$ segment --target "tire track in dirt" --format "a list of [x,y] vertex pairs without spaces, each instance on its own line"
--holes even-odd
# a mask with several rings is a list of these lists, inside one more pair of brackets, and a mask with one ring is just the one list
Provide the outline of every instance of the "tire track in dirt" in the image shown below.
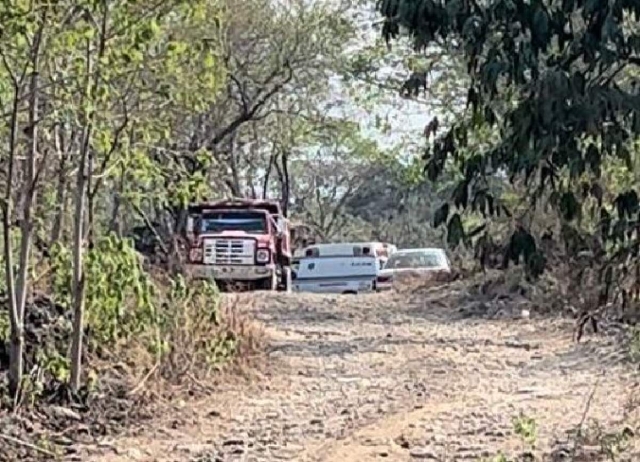
[[571,342],[571,322],[561,320],[465,319],[458,310],[448,306],[440,291],[428,295],[401,295],[319,296],[308,294],[244,294],[256,303],[250,314],[263,324],[270,339],[268,372],[252,385],[222,387],[217,395],[176,413],[187,423],[173,429],[168,421],[140,436],[120,439],[83,460],[118,461],[185,461],[193,462],[294,460],[298,461],[439,460],[472,460],[501,451],[522,451],[522,443],[513,431],[512,417],[522,411],[536,418],[540,426],[539,449],[547,452],[557,445],[555,438],[580,422],[585,402],[598,378],[599,383],[590,405],[590,415],[605,424],[613,424],[620,415],[634,379],[612,339],[592,336],[580,345]]

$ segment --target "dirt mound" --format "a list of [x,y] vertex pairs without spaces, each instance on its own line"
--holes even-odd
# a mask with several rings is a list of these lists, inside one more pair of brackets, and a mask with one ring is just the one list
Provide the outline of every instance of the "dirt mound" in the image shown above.
[[461,293],[458,300],[460,312],[470,317],[477,315],[489,318],[520,317],[527,317],[531,315],[564,315],[571,314],[560,295],[560,289],[558,281],[547,275],[534,283],[527,281],[522,272],[515,269],[509,272],[497,271],[476,276],[465,282],[466,290]]
[[[37,366],[40,353],[44,351],[65,353],[70,342],[72,329],[70,311],[47,296],[39,295],[29,302],[25,309],[25,320],[24,324],[25,334],[25,349],[24,354],[25,370],[30,370]],[[0,297],[0,316],[6,319],[7,328],[0,339],[0,377],[9,367],[9,335],[8,325],[9,315],[6,294]]]
[[435,294],[442,294],[437,299],[458,311],[461,317],[480,317],[489,319],[527,316],[533,314],[544,315],[557,314],[561,315],[572,314],[564,301],[559,281],[550,275],[545,275],[535,283],[527,281],[522,271],[517,269],[507,272],[495,270],[473,274],[467,278],[425,277],[415,277],[396,287],[398,293],[412,297],[433,298]]
[[97,437],[122,433],[134,423],[146,421],[155,415],[147,408],[144,398],[132,398],[123,387],[120,392],[112,390],[108,393],[100,393],[93,395],[83,403],[71,403],[66,406],[54,405],[39,405],[16,414],[6,411],[0,411],[0,425],[3,437],[0,437],[0,461],[26,461],[45,460],[53,454],[60,455],[71,455],[77,451],[72,447],[78,443],[92,443]]
[[[72,311],[47,295],[37,295],[30,300],[25,308],[23,361],[26,384],[22,386],[25,393],[25,405],[29,405],[29,395],[37,395],[39,402],[64,405],[70,402],[84,402],[87,398],[87,390],[72,397],[61,383],[65,381],[69,373],[68,354],[72,339]],[[5,297],[0,303],[3,308],[0,315],[6,315],[6,330],[0,338],[0,396],[6,396],[10,358],[9,330],[7,301]],[[90,333],[87,329],[85,333],[85,348],[83,352],[83,361],[87,361]]]

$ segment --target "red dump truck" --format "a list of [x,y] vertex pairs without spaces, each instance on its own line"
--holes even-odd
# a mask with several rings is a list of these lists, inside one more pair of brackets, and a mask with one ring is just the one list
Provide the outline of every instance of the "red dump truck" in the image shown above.
[[291,291],[291,267],[292,255],[289,222],[283,214],[279,202],[267,200],[231,199],[214,202],[194,204],[189,207],[186,230],[188,246],[187,270],[195,277],[214,280],[222,290],[230,286],[242,286],[251,290]]

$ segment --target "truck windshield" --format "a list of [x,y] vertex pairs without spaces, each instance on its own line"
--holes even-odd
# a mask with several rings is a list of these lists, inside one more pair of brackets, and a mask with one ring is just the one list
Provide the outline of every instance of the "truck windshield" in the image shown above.
[[200,228],[201,232],[206,233],[217,233],[227,231],[243,231],[250,234],[263,234],[267,232],[266,216],[264,214],[249,212],[218,212],[206,214],[202,218]]

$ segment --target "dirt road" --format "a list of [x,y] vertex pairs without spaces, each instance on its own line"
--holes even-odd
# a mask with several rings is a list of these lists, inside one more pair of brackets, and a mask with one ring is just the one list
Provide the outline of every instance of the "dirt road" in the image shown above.
[[486,319],[449,307],[444,292],[436,291],[427,296],[394,294],[357,296],[245,295],[257,299],[253,315],[263,324],[270,339],[268,373],[252,386],[221,388],[217,394],[196,405],[186,405],[183,410],[150,427],[143,435],[105,442],[102,448],[88,448],[93,457],[82,459],[105,462],[126,461],[276,461],[281,460],[337,462],[385,460],[469,461],[494,455],[499,451],[515,455],[529,449],[515,431],[514,418],[521,414],[534,418],[538,426],[535,451],[551,461],[573,450],[573,439],[566,432],[593,418],[608,428],[617,428],[628,399],[637,385],[628,365],[623,364],[624,354],[615,348],[615,342],[603,336],[589,336],[580,345],[572,342],[572,322],[564,320],[534,319]]

